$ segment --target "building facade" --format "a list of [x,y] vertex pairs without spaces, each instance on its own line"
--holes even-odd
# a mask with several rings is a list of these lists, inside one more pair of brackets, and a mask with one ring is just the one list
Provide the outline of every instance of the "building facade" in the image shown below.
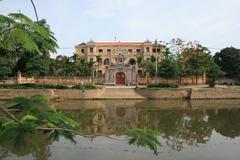
[[[91,61],[95,62],[95,70],[96,76],[105,76],[105,84],[114,85],[118,84],[127,85],[133,85],[137,84],[137,76],[143,73],[144,68],[138,67],[138,63],[139,59],[146,60],[150,60],[152,56],[157,57],[161,59],[164,48],[164,46],[159,43],[155,42],[148,41],[142,42],[98,42],[90,41],[88,42],[84,42],[79,44],[75,47],[77,55],[79,59],[84,59],[87,61]],[[96,63],[97,56],[101,56],[102,60],[102,63]]]

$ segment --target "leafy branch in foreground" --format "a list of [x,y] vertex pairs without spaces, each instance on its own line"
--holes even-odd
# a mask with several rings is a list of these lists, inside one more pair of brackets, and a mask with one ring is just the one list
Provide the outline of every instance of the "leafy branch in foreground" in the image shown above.
[[[80,130],[79,124],[72,119],[66,116],[62,113],[54,109],[49,100],[48,97],[40,95],[36,95],[29,98],[23,97],[16,97],[9,101],[6,107],[0,107],[0,116],[0,145],[5,143],[10,142],[14,143],[17,148],[24,146],[24,139],[26,134],[32,134],[36,133],[40,131],[44,134],[48,134],[49,140],[54,141],[58,141],[61,135],[62,136],[74,143],[76,143],[73,136],[78,135],[90,138],[93,138],[97,136],[102,136],[116,140],[121,141],[127,141],[100,134],[88,135],[81,133]],[[161,144],[158,140],[159,133],[152,131],[145,132],[141,129],[133,129],[128,132],[127,135],[130,139],[128,141],[129,145],[146,146],[153,150],[155,155],[158,155],[157,148]]]
[[[62,113],[55,110],[50,104],[49,97],[38,95],[28,98],[24,97],[16,97],[11,100],[7,103],[8,108],[1,107],[0,109],[5,113],[6,117],[0,119],[0,144],[11,140],[15,141],[15,145],[19,145],[18,144],[19,139],[23,139],[23,134],[28,133],[33,133],[39,130],[46,132],[50,132],[49,134],[49,138],[53,138],[53,140],[57,140],[54,135],[60,134],[66,137],[71,137],[68,135],[74,136],[74,132],[77,132],[79,128],[78,123],[62,114]],[[9,110],[13,110],[13,112],[7,111]],[[72,137],[68,139],[73,140]]]
[[161,146],[160,141],[159,143],[158,137],[160,136],[158,132],[152,131],[148,131],[146,132],[142,129],[134,129],[129,131],[128,132],[127,134],[130,138],[128,142],[130,146],[131,145],[134,144],[132,145],[143,146],[141,147],[147,146],[152,150],[153,150],[155,155],[158,155],[158,151],[157,150],[158,146]]
[[56,48],[58,47],[57,42],[54,36],[54,34],[46,24],[46,20],[42,20],[37,22],[32,21],[30,18],[25,15],[21,13],[11,13],[6,16],[0,14],[0,47],[9,51],[24,51],[42,53],[56,52]]

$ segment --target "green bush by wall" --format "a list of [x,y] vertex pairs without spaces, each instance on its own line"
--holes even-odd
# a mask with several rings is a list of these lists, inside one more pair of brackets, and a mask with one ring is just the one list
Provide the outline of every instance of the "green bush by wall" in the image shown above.
[[171,84],[163,83],[159,83],[157,84],[150,84],[146,87],[151,88],[177,88],[180,87],[176,84]]

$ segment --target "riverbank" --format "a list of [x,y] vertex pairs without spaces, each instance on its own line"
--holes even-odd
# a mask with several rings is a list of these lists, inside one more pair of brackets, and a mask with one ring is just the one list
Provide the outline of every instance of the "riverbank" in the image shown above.
[[88,90],[83,91],[76,89],[0,89],[0,100],[5,100],[10,99],[16,96],[24,96],[41,95],[45,95],[52,99],[74,99],[78,100],[97,99],[190,99],[194,100],[201,99],[240,99],[240,88],[189,88],[159,89],[135,88],[100,88],[102,89]]

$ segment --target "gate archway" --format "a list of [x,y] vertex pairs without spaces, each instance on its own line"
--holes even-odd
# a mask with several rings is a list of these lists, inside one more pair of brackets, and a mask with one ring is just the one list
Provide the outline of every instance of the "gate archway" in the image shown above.
[[125,73],[123,72],[117,72],[116,75],[116,84],[125,84],[125,80],[126,76],[125,78]]

